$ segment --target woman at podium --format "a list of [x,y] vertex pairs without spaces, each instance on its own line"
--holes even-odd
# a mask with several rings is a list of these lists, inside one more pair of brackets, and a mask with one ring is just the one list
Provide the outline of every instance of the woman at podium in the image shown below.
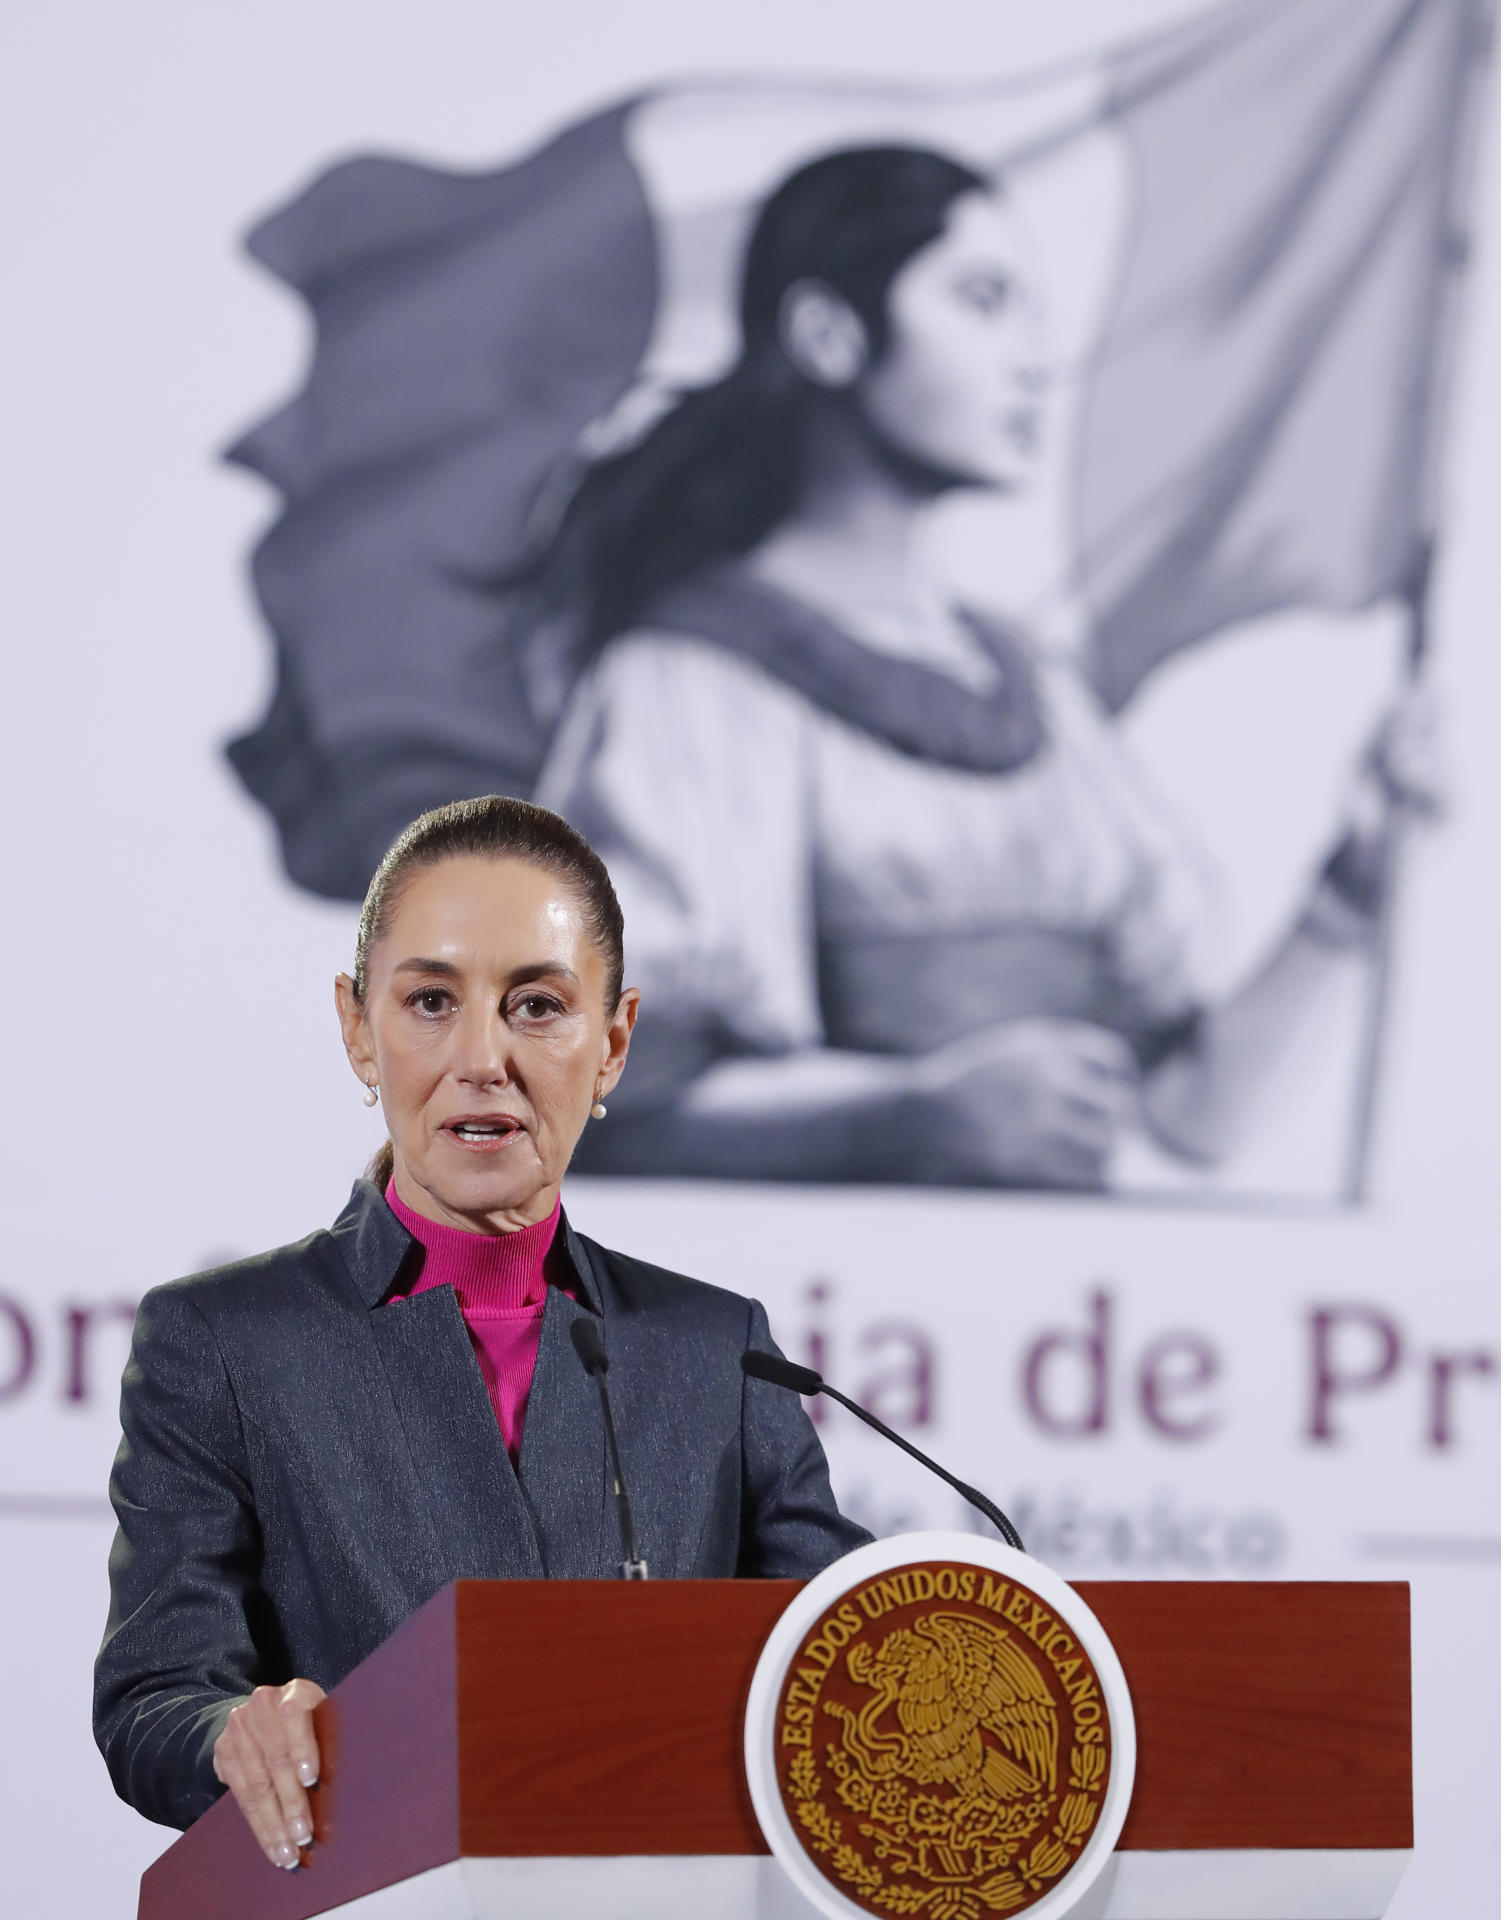
[[335,982],[343,1044],[370,1104],[382,1103],[390,1139],[334,1224],[297,1244],[153,1290],[141,1305],[122,1391],[122,1440],[110,1486],[119,1524],[110,1562],[111,1611],[95,1674],[95,1732],[119,1794],[151,1819],[186,1827],[229,1787],[271,1861],[292,1868],[312,1831],[306,1789],[318,1777],[312,1706],[438,1589],[455,1578],[619,1578],[623,1553],[599,1394],[576,1352],[572,1324],[586,1318],[601,1338],[641,1555],[654,1577],[809,1576],[867,1537],[836,1509],[819,1440],[796,1397],[741,1373],[741,1353],[773,1345],[760,1304],[603,1248],[574,1231],[560,1205],[561,1180],[585,1125],[607,1125],[606,1102],[625,1066],[640,996],[622,983],[622,917],[604,864],[560,817],[521,801],[492,795],[426,813],[400,836],[373,877],[360,918],[353,971]]

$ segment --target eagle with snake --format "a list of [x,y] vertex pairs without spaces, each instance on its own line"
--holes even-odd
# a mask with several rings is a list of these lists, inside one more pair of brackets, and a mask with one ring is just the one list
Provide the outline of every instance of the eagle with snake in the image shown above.
[[[845,1659],[849,1677],[872,1693],[860,1711],[826,1700],[826,1710],[842,1722],[842,1747],[868,1779],[902,1778],[918,1786],[949,1785],[964,1799],[989,1799],[1002,1804],[1053,1792],[1057,1777],[1058,1717],[1054,1699],[1036,1665],[1002,1627],[953,1612],[934,1611],[889,1634],[873,1651],[866,1643],[853,1646]],[[895,1726],[885,1719],[894,1706]]]

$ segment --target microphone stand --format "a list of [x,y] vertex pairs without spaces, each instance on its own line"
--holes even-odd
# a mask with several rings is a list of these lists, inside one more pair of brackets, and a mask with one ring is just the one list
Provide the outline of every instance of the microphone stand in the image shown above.
[[608,1360],[598,1327],[591,1317],[583,1315],[573,1321],[571,1329],[572,1343],[587,1373],[595,1380],[599,1393],[614,1493],[617,1502],[624,1558],[621,1564],[622,1579],[644,1580],[649,1577],[648,1564],[639,1556],[632,1510],[622,1471],[616,1431],[606,1379]]
[[946,1482],[992,1523],[1004,1542],[1019,1551],[1026,1552],[1020,1535],[1006,1514],[986,1496],[962,1481],[848,1396],[828,1384],[818,1372],[770,1354],[750,1349],[742,1355],[742,1370],[748,1375],[808,1396],[821,1393],[831,1398]]

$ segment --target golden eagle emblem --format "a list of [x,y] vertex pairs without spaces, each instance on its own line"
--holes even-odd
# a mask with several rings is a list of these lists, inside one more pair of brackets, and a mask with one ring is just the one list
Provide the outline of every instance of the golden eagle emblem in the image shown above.
[[[954,1612],[933,1612],[888,1635],[874,1653],[862,1642],[850,1649],[846,1662],[850,1678],[871,1690],[871,1699],[857,1714],[834,1701],[826,1709],[844,1723],[843,1749],[873,1780],[898,1775],[918,1785],[943,1784],[957,1787],[965,1800],[976,1795],[1002,1804],[1052,1791],[1056,1783],[1058,1730],[1055,1702],[1036,1665],[1015,1644],[1006,1630]],[[898,1728],[883,1731],[881,1723],[894,1705]]]
[[890,1582],[883,1594],[867,1588],[865,1615],[846,1605],[844,1641],[836,1653],[831,1639],[821,1673],[812,1663],[792,1669],[783,1696],[783,1797],[808,1850],[845,1894],[874,1914],[923,1914],[927,1920],[981,1920],[989,1913],[1018,1913],[1043,1895],[1079,1856],[1095,1824],[1109,1772],[1108,1727],[1100,1727],[1096,1678],[1074,1639],[1048,1641],[1053,1658],[1016,1625],[977,1605],[890,1605]]

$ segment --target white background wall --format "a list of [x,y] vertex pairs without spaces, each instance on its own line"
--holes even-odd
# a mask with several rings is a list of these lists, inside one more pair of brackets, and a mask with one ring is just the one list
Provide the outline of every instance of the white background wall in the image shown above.
[[[19,1313],[35,1340],[31,1374],[0,1399],[0,1912],[109,1919],[134,1912],[136,1875],[169,1837],[115,1802],[88,1733],[89,1667],[105,1613],[106,1477],[127,1305],[156,1280],[299,1235],[333,1216],[376,1137],[337,1045],[327,982],[348,956],[353,912],[296,896],[281,879],[270,830],[229,779],[219,748],[264,702],[270,656],[244,582],[242,555],[269,508],[259,485],[216,466],[215,451],[294,382],[307,343],[298,311],[235,252],[245,224],[331,158],[355,148],[490,165],[591,104],[673,71],[743,69],[949,76],[1022,67],[1182,13],[1164,0],[926,0],[920,8],[860,0],[764,0],[742,9],[642,0],[632,7],[265,0],[253,8],[55,3],[11,10],[0,55],[6,399],[3,434],[5,891],[6,1231],[0,1294],[0,1390],[20,1372]],[[1491,141],[1453,454],[1436,635],[1457,788],[1456,818],[1411,861],[1400,934],[1388,1086],[1371,1207],[1350,1217],[1310,1208],[1273,1214],[1021,1199],[578,1185],[569,1202],[586,1231],[765,1298],[790,1349],[820,1330],[831,1375],[895,1413],[913,1413],[911,1322],[928,1329],[933,1450],[1030,1517],[1032,1539],[1064,1572],[1378,1577],[1413,1581],[1419,1852],[1394,1911],[1405,1920],[1482,1911],[1492,1877],[1483,1868],[1501,1782],[1493,1725],[1501,1700],[1494,1623],[1501,1614],[1501,1327],[1494,1241],[1501,1042],[1495,852],[1501,809],[1498,510],[1501,506],[1501,182]],[[1069,1439],[1038,1421],[1020,1387],[1028,1351],[1051,1330],[1077,1329],[1098,1290],[1111,1299],[1110,1393],[1100,1430]],[[1310,1313],[1355,1304],[1398,1329],[1402,1359],[1390,1381],[1336,1408],[1337,1443],[1309,1439]],[[826,1430],[846,1498],[882,1527],[957,1518],[938,1490],[836,1423]],[[1170,1438],[1142,1416],[1143,1352],[1174,1331],[1214,1350],[1218,1377],[1178,1412],[1205,1421],[1200,1438]],[[1434,1355],[1491,1355],[1457,1387],[1447,1444],[1430,1436]],[[1086,1404],[1077,1351],[1046,1363],[1043,1388],[1055,1425]],[[80,1380],[69,1340],[85,1311]],[[1351,1322],[1342,1364],[1364,1364]]]

